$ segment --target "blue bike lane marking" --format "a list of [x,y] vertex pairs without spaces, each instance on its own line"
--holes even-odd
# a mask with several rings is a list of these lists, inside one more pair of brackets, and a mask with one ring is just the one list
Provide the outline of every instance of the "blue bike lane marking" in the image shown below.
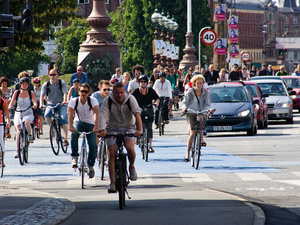
[[250,161],[231,154],[226,153],[209,147],[202,148],[202,152],[200,160],[199,169],[197,170],[191,166],[191,162],[184,162],[184,158],[186,151],[186,139],[161,137],[153,139],[153,148],[155,149],[155,153],[149,153],[148,162],[142,160],[141,150],[137,145],[135,146],[136,154],[136,161],[135,166],[137,169],[138,174],[142,175],[159,174],[168,174],[191,173],[253,173],[257,172],[261,173],[266,172],[280,172],[279,170],[262,163]]

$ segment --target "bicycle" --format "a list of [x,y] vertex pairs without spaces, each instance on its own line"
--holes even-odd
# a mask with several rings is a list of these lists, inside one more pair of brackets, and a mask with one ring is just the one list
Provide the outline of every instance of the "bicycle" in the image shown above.
[[207,112],[209,115],[212,114],[210,110],[196,111],[195,111],[191,109],[187,109],[187,112],[183,114],[191,114],[196,115],[195,120],[197,120],[192,122],[195,122],[195,128],[192,130],[195,130],[195,134],[193,140],[190,151],[191,159],[191,163],[192,167],[195,167],[195,169],[198,169],[201,155],[201,133],[205,128],[206,127],[207,115],[206,116]]
[[20,120],[22,121],[21,126],[21,128],[18,135],[18,145],[19,151],[18,149],[19,159],[20,165],[24,165],[24,163],[28,163],[28,156],[29,140],[29,136],[25,126],[25,121],[23,121],[23,113],[32,107],[30,105],[27,109],[23,110],[14,110],[21,113],[21,117]]
[[63,139],[61,135],[62,124],[60,124],[60,120],[57,108],[63,104],[59,103],[54,106],[46,106],[48,107],[52,110],[51,123],[49,132],[50,140],[51,147],[54,154],[57,155],[59,154],[60,147],[61,147],[63,152],[66,153],[67,153],[67,146],[64,146],[63,143]]
[[98,149],[97,153],[98,151],[97,157],[99,164],[101,180],[105,179],[104,178],[104,172],[106,164],[107,159],[106,144],[106,138],[104,137],[102,138],[100,138],[98,145]]
[[151,123],[150,125],[152,126],[152,121],[151,121],[147,123],[148,119],[149,121],[149,116],[147,115],[147,111],[152,110],[152,114],[153,112],[153,108],[152,106],[156,104],[151,104],[144,106],[140,106],[142,110],[142,116],[144,111],[146,115],[144,117],[142,126],[143,128],[143,132],[141,136],[139,138],[139,147],[141,148],[142,156],[142,160],[143,158],[146,162],[148,161],[149,145],[149,138],[147,126],[148,123]]
[[40,126],[39,121],[38,110],[40,109],[36,109],[32,112],[34,112],[34,119],[33,126],[34,124],[33,129],[34,129],[33,136],[35,140],[35,137],[39,139],[40,137]]
[[168,98],[166,97],[160,97],[159,100],[160,100],[159,105],[158,123],[159,132],[159,136],[164,135],[164,128],[165,124],[164,115],[164,101]]
[[[79,133],[81,135],[82,133],[83,137],[80,156],[79,162],[79,166],[78,171],[79,169],[79,174],[81,177],[81,186],[83,190],[84,188],[84,177],[85,173],[88,174],[87,157],[87,150],[86,139],[86,135],[87,135],[93,132],[94,131],[87,132],[83,132],[85,131],[80,132],[76,130],[75,132]],[[76,166],[75,169],[76,171]]]
[[111,134],[107,134],[106,136],[107,138],[111,137],[115,137],[116,139],[116,143],[118,147],[118,150],[115,159],[115,174],[116,174],[115,178],[116,188],[119,194],[119,208],[122,210],[125,205],[125,192],[130,200],[131,199],[129,196],[126,188],[130,182],[129,183],[129,178],[127,168],[127,162],[126,158],[127,154],[123,150],[125,139],[124,139],[127,135],[128,137],[132,137],[135,135],[132,133],[125,133],[119,134],[113,133]]

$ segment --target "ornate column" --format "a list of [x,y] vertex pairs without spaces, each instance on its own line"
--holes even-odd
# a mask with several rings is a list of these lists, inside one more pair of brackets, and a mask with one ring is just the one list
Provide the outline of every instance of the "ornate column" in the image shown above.
[[[166,56],[161,56],[161,64],[160,62],[161,66],[166,67]],[[161,40],[165,41],[165,36],[164,29],[161,29],[161,35],[160,33]]]
[[[159,60],[160,58],[160,54],[155,54],[154,58],[155,60],[153,63],[153,68],[155,68],[160,64]],[[155,27],[155,33],[154,31],[155,39],[155,40],[159,40],[159,36],[158,27]]]
[[[176,38],[175,37],[175,33],[174,35],[175,31],[173,31],[172,36],[170,40],[170,43],[175,45]],[[172,66],[174,66],[175,65],[177,60],[175,59],[173,59],[172,62]]]
[[[172,66],[172,59],[170,58],[166,58],[166,64],[170,69]],[[166,41],[170,42],[171,44],[170,40],[171,38],[170,33],[171,32],[167,31]]]

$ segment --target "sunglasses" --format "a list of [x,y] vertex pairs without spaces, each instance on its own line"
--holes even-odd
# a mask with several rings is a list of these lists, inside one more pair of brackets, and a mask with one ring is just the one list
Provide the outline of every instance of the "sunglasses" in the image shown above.
[[83,71],[81,70],[76,70],[79,71]]
[[39,82],[33,82],[36,83],[41,83]]
[[102,91],[109,91],[109,89],[102,89]]
[[58,74],[49,74],[49,76],[56,76]]
[[84,90],[80,90],[81,93],[89,93],[89,91]]
[[147,83],[147,81],[143,80],[141,80],[140,83]]
[[139,73],[135,73],[135,75],[141,75],[142,73],[140,71]]

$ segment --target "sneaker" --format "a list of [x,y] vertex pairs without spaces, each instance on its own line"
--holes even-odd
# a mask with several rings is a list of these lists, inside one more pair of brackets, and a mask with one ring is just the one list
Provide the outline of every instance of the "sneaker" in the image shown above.
[[93,166],[88,166],[88,174],[90,179],[91,179],[95,176],[95,172],[94,171]]
[[33,143],[34,139],[33,141],[33,136],[31,135],[29,135],[29,143]]
[[7,133],[6,138],[11,138],[11,134],[9,133]]
[[129,178],[130,180],[135,181],[137,180],[137,174],[135,168],[133,167],[134,168],[129,168],[130,177]]
[[69,144],[68,140],[64,140],[63,145],[64,146],[68,146]]
[[72,157],[72,164],[71,162],[72,168],[77,168],[78,167],[77,162],[78,164],[78,158],[79,157],[76,156]]
[[165,120],[165,124],[169,124],[169,120]]
[[116,193],[117,192],[115,183],[111,183],[108,188],[108,193]]
[[19,150],[17,150],[14,156],[14,158],[19,158]]
[[158,129],[158,124],[155,124],[155,129]]

